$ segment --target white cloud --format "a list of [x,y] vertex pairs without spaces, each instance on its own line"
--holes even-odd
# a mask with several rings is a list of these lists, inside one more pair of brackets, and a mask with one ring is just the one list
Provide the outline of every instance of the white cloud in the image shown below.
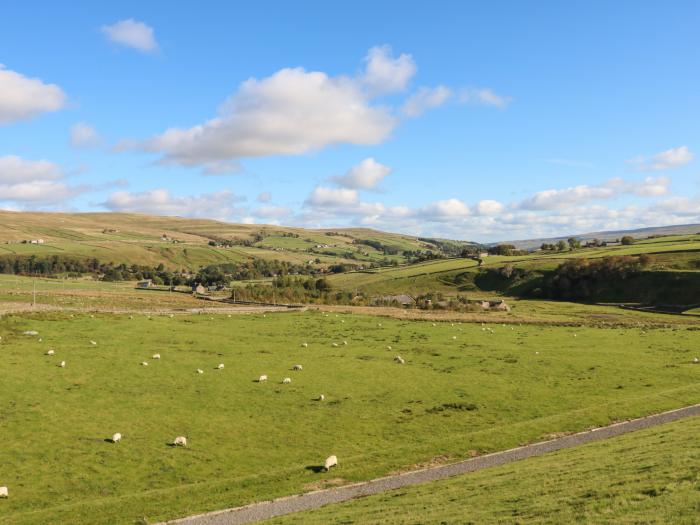
[[391,46],[385,45],[371,48],[365,57],[366,69],[362,80],[372,94],[376,95],[401,91],[405,90],[410,80],[416,72],[417,68],[411,55],[402,54],[397,58],[393,58]]
[[71,127],[70,136],[70,145],[76,148],[88,148],[98,146],[101,142],[101,137],[94,127],[87,123],[83,122],[79,122]]
[[101,30],[110,41],[133,48],[142,52],[155,52],[158,48],[158,44],[155,38],[153,28],[142,22],[131,19],[125,19],[110,25],[102,26]]
[[448,88],[444,86],[438,86],[434,88],[422,87],[415,93],[410,96],[402,107],[402,112],[410,117],[415,117],[421,115],[427,110],[439,107],[449,100],[452,95],[452,91]]
[[56,111],[64,107],[66,100],[66,95],[60,87],[54,84],[45,84],[40,79],[26,77],[14,71],[7,69],[0,63],[0,125],[14,122],[29,119],[41,113]]
[[276,206],[271,205],[267,206],[262,206],[253,211],[253,216],[257,217],[266,218],[278,218],[290,216],[294,212],[291,208],[280,206]]
[[477,203],[476,208],[477,214],[487,216],[496,215],[502,212],[504,208],[503,204],[497,201],[493,200],[482,200]]
[[352,189],[338,188],[329,188],[319,186],[314,189],[306,202],[307,205],[318,207],[349,206],[357,203],[359,199],[357,191]]
[[163,153],[164,161],[185,165],[206,165],[232,159],[273,155],[297,155],[317,150],[330,145],[343,143],[367,145],[380,143],[387,138],[397,121],[388,108],[370,105],[366,95],[354,80],[344,77],[330,77],[320,72],[308,72],[300,68],[282,70],[262,80],[250,79],[242,83],[238,91],[223,104],[219,116],[204,123],[188,129],[173,128],[140,145],[146,150]]
[[679,168],[693,161],[694,155],[687,146],[679,147],[666,150],[649,157],[640,156],[627,162],[633,164],[638,171],[661,171],[671,169]]
[[667,193],[670,179],[663,177],[648,177],[641,182],[631,181],[626,181],[620,178],[614,178],[601,185],[596,186],[584,185],[561,189],[553,189],[537,192],[531,197],[518,204],[521,209],[534,210],[549,210],[561,208],[594,200],[602,200],[615,198],[627,194],[645,197],[659,196]]
[[421,209],[418,213],[423,219],[437,221],[453,218],[466,217],[470,215],[470,209],[463,201],[454,198],[434,202]]
[[5,156],[0,158],[0,202],[23,202],[39,204],[51,204],[64,201],[86,190],[82,187],[71,187],[62,182],[63,174],[58,165],[44,160],[33,161],[23,159],[17,156]]
[[490,89],[486,88],[466,88],[461,90],[458,99],[459,102],[463,103],[490,106],[496,107],[500,109],[504,109],[513,101],[512,97],[499,95]]
[[340,177],[334,177],[331,180],[343,187],[351,189],[374,189],[385,177],[391,173],[391,168],[380,163],[370,157],[362,161],[357,165],[353,167],[344,175]]
[[166,189],[156,189],[148,191],[132,193],[124,191],[112,193],[103,206],[112,211],[123,212],[133,212],[175,216],[202,217],[221,219],[227,219],[240,211],[234,205],[239,200],[231,191],[221,191],[193,196],[175,197]]

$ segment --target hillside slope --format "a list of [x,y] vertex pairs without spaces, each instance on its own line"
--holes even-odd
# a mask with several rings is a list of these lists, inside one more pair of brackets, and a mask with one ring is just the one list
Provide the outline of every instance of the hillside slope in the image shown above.
[[458,250],[469,243],[420,239],[410,236],[365,229],[341,229],[313,230],[280,226],[235,224],[212,220],[115,213],[35,213],[0,211],[0,256],[49,256],[53,255],[92,258],[107,262],[155,266],[162,264],[171,269],[195,269],[205,265],[230,262],[240,262],[253,259],[281,260],[297,264],[311,263],[321,267],[341,263],[359,266],[385,261],[407,262],[410,253],[433,251]]

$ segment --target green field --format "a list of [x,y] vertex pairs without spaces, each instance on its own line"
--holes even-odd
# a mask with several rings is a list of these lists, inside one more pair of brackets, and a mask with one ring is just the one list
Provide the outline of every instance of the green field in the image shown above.
[[[0,256],[49,256],[58,255],[82,258],[96,258],[105,263],[156,266],[161,263],[172,270],[193,269],[212,264],[247,261],[253,259],[280,260],[303,265],[310,260],[319,259],[318,268],[340,263],[357,264],[387,261],[405,262],[406,258],[401,254],[385,256],[383,252],[369,246],[355,243],[361,240],[377,241],[392,249],[412,251],[427,250],[440,251],[433,245],[410,236],[364,229],[316,230],[278,226],[232,224],[211,220],[114,213],[51,214],[45,213],[20,213],[0,210]],[[208,245],[209,241],[247,241],[250,246],[214,247]],[[43,239],[43,244],[24,244],[20,241]]]
[[696,445],[700,432],[700,418],[696,417],[600,442],[438,482],[393,491],[379,495],[264,522],[270,525],[313,524],[392,524],[545,523],[649,524],[653,523],[696,524],[700,513],[700,448]]
[[[60,312],[0,317],[0,435],[4,439],[0,460],[0,485],[8,485],[12,497],[0,502],[0,522],[11,524],[60,523],[83,524],[148,522],[237,505],[320,487],[331,478],[312,471],[329,454],[337,454],[342,466],[332,475],[343,482],[362,481],[439,458],[445,461],[537,441],[560,432],[571,432],[698,402],[700,366],[692,364],[700,338],[694,327],[640,328],[491,325],[492,332],[479,324],[435,323],[317,312],[257,315],[187,315],[154,317]],[[178,434],[189,437],[187,449],[167,446]],[[104,441],[116,431],[125,436],[119,445]],[[407,361],[403,366],[392,361],[398,353]],[[260,374],[268,374],[270,382],[255,383]],[[22,335],[25,330],[38,330],[39,336]],[[280,384],[284,376],[293,378],[290,385]],[[301,371],[290,370],[297,363],[305,368]],[[157,351],[163,359],[150,359]],[[322,392],[327,400],[315,401]]]

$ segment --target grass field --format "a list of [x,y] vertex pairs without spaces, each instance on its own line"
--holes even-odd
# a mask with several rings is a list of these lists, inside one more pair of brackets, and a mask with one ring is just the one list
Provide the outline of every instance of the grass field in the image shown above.
[[[0,255],[93,257],[105,263],[109,262],[155,266],[161,263],[173,270],[187,268],[195,270],[206,265],[250,260],[255,258],[280,260],[301,264],[319,258],[319,268],[338,263],[360,264],[364,262],[376,262],[386,259],[404,263],[406,258],[400,254],[385,257],[383,253],[369,246],[354,244],[359,240],[373,240],[393,249],[413,251],[431,249],[436,250],[435,246],[411,236],[382,232],[369,229],[312,230],[280,226],[232,224],[211,220],[114,213],[84,213],[80,214],[46,213],[20,213],[0,210]],[[251,246],[213,247],[207,244],[211,241],[227,240],[250,241]],[[44,239],[44,244],[21,244],[21,240]],[[164,234],[169,240],[162,240]]]
[[[370,316],[325,314],[317,312],[237,316],[216,315],[144,316],[71,314],[65,312],[0,317],[0,432],[4,447],[0,459],[0,485],[8,485],[12,497],[0,502],[0,522],[10,524],[61,523],[82,524],[151,522],[322,487],[329,482],[360,481],[435,460],[443,461],[508,448],[550,436],[695,403],[700,395],[699,366],[692,364],[700,338],[694,327],[648,328],[543,327],[528,325],[492,326],[493,334],[479,324],[412,322]],[[329,477],[311,470],[330,454],[337,454],[343,466]],[[178,434],[189,437],[187,449],[167,446]],[[125,436],[119,445],[104,442],[116,431]],[[407,360],[404,366],[392,362],[397,353]],[[271,381],[259,384],[253,380],[266,373]],[[38,330],[39,336],[22,335],[25,330]],[[280,384],[283,377],[292,377],[290,385]],[[290,371],[299,362],[304,371]],[[323,392],[325,402],[314,400]],[[159,352],[162,360],[149,358]]]
[[374,524],[379,525],[402,524],[527,523],[666,524],[697,524],[700,513],[700,449],[697,445],[697,438],[700,433],[700,418],[696,417],[600,442],[459,477],[415,487],[411,487],[265,522],[269,525],[316,524]]

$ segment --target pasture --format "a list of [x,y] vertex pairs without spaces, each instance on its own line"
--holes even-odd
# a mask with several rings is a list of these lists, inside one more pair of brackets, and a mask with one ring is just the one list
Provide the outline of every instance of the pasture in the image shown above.
[[697,446],[697,437],[700,433],[700,418],[696,417],[600,442],[446,480],[398,490],[346,503],[266,521],[267,525],[318,524],[354,524],[371,523],[376,525],[442,523],[567,523],[626,524],[653,523],[696,524],[700,506],[698,492],[700,485],[700,450]]
[[[52,313],[0,317],[0,435],[4,443],[0,461],[0,484],[9,486],[11,498],[0,501],[0,522],[16,525],[62,522],[78,524],[152,522],[346,482],[368,479],[429,462],[452,460],[533,442],[561,432],[571,432],[698,402],[700,366],[693,364],[700,337],[694,327],[618,328],[477,324],[397,320],[372,316],[312,312],[258,315],[191,315],[165,316]],[[329,454],[337,455],[341,466],[327,475],[316,471]],[[188,437],[188,448],[168,446],[179,435]],[[118,445],[105,441],[116,431],[124,436]],[[265,384],[254,381],[263,373],[270,378]],[[403,366],[393,361],[397,354],[405,359]]]

